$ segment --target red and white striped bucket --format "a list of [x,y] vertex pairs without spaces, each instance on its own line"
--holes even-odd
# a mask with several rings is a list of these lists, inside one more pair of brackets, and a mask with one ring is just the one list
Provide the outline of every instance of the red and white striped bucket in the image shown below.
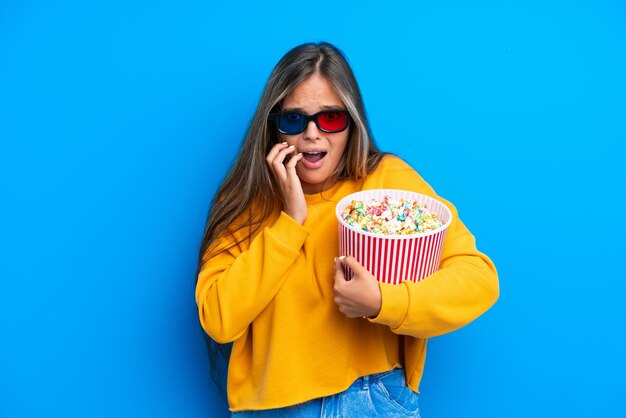
[[[405,280],[416,282],[421,280],[438,270],[440,262],[446,230],[450,224],[452,217],[450,210],[441,202],[431,197],[414,192],[390,189],[373,189],[350,194],[339,201],[336,207],[336,213],[339,223],[339,249],[340,255],[352,255],[371,273],[381,282],[393,284],[398,284]],[[443,225],[437,230],[421,234],[405,235],[389,235],[367,232],[346,223],[341,214],[346,207],[354,200],[367,202],[373,199],[382,200],[386,195],[395,200],[405,199],[414,201],[427,207],[431,212],[436,214]],[[352,277],[352,273],[350,269],[344,266],[344,271],[348,279]]]

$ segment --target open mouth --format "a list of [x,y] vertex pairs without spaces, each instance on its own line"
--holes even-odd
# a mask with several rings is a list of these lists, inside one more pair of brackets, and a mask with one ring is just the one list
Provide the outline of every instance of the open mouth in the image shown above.
[[324,159],[328,152],[320,151],[312,151],[310,152],[302,152],[303,156],[301,162],[305,168],[313,170],[322,167],[324,163]]
[[325,152],[303,152],[303,159],[310,163],[316,163],[325,157],[327,153]]

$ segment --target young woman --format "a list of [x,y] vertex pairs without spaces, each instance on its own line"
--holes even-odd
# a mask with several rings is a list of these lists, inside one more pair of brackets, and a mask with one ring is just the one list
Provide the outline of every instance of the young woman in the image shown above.
[[[201,324],[211,339],[220,344],[233,343],[228,366],[227,395],[232,416],[305,416],[368,417],[419,416],[418,389],[424,365],[427,339],[463,327],[487,310],[498,298],[498,278],[491,260],[476,249],[474,238],[460,220],[453,205],[437,196],[451,209],[454,218],[446,234],[440,270],[418,283],[406,281],[399,285],[381,284],[352,257],[338,258],[338,224],[333,210],[341,198],[356,191],[378,188],[402,189],[435,196],[433,189],[402,159],[379,151],[373,142],[357,82],[343,54],[329,43],[308,44],[291,49],[277,64],[268,81],[236,162],[220,187],[213,202],[200,251],[196,295]],[[346,281],[340,263],[347,264],[355,273],[352,280]]]

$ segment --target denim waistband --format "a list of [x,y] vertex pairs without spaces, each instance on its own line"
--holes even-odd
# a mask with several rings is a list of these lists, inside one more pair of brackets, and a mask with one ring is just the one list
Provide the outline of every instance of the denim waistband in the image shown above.
[[354,381],[351,387],[359,387],[362,389],[368,389],[370,383],[374,383],[383,378],[395,372],[403,372],[402,368],[395,368],[390,370],[378,373],[376,373],[360,377]]

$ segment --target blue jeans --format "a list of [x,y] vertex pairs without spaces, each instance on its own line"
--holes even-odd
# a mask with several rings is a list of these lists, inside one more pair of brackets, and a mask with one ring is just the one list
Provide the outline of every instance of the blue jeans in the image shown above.
[[333,395],[316,399],[300,404],[283,408],[266,410],[234,412],[230,417],[237,418],[287,417],[300,418],[342,418],[357,417],[361,418],[376,417],[392,418],[397,417],[419,417],[418,395],[411,390],[406,384],[403,369],[394,369],[389,371],[374,374],[358,378],[346,391]]

